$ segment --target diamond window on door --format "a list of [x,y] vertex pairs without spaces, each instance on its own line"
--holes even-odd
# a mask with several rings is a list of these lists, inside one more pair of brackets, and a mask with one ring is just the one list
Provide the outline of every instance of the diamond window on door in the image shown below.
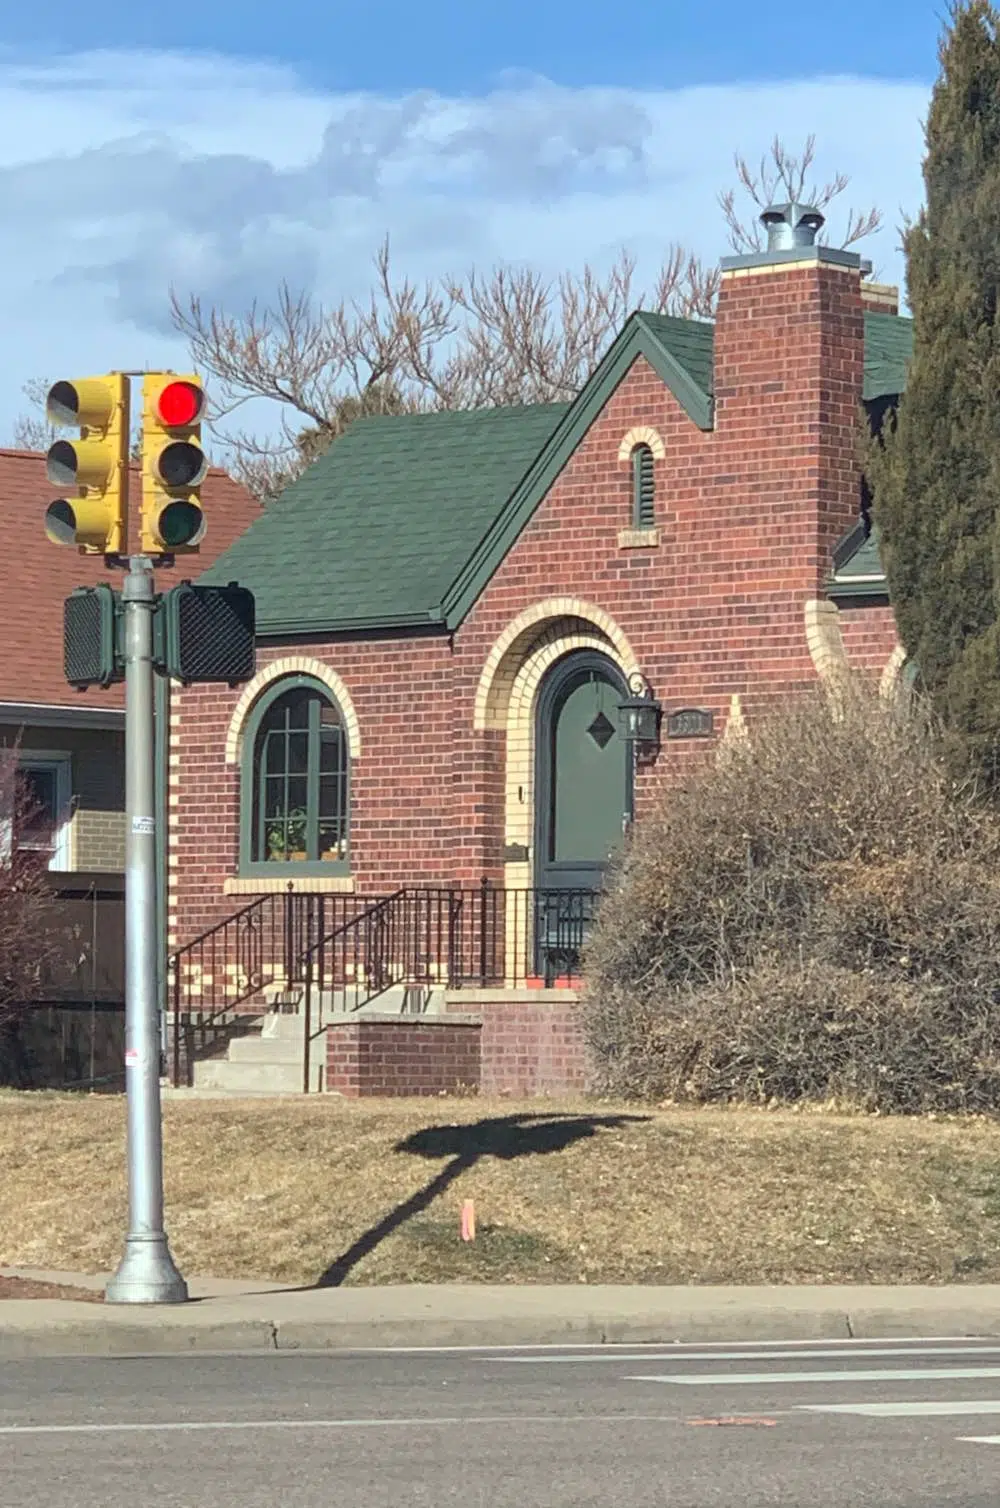
[[588,727],[587,732],[602,751],[614,735],[615,731],[614,725],[601,710]]

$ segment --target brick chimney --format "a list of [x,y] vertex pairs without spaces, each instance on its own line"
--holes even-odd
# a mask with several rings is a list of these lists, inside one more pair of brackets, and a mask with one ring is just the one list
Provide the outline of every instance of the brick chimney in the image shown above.
[[822,596],[836,544],[858,518],[860,484],[856,449],[857,407],[862,396],[864,345],[860,256],[815,242],[824,217],[813,207],[791,203],[772,206],[760,216],[769,236],[766,251],[723,259],[714,344],[715,437],[727,476],[731,500],[739,511],[756,571],[782,579],[805,598]]

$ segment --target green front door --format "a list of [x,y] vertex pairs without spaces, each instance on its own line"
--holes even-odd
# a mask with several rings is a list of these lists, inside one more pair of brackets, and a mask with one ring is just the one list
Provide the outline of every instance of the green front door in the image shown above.
[[594,651],[571,654],[552,668],[541,687],[537,705],[536,738],[536,789],[535,886],[548,889],[598,889],[608,862],[621,843],[631,808],[631,759],[619,722],[618,706],[627,689],[614,664]]

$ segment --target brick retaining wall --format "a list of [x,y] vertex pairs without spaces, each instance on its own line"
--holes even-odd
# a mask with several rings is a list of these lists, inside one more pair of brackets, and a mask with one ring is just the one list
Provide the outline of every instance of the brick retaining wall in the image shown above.
[[480,1046],[482,1030],[479,1020],[471,1018],[413,1018],[373,1015],[331,1024],[326,1031],[327,1064],[326,1089],[352,1098],[422,1096],[462,1093],[478,1088],[481,1076]]
[[479,1090],[483,1095],[520,1097],[553,1096],[583,1091],[588,1083],[586,1055],[577,1016],[577,993],[568,990],[480,991],[457,992],[448,998],[442,1017],[366,1016],[332,1023],[326,1030],[326,1089],[352,1098],[443,1095]]
[[482,1020],[480,1088],[483,1094],[528,1097],[579,1092],[587,1087],[588,1073],[584,1044],[577,1013],[577,991],[569,989],[497,992],[467,991],[447,997],[446,1010],[474,1014]]

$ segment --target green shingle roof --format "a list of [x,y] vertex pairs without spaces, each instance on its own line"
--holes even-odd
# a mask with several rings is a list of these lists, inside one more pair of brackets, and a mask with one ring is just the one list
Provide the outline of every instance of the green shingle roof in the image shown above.
[[855,597],[884,597],[887,590],[884,568],[880,556],[878,531],[874,526],[866,536],[864,524],[860,520],[840,543],[834,553],[834,569],[827,586],[828,595],[835,601]]
[[706,395],[711,395],[713,388],[713,368],[714,324],[708,321],[699,321],[643,312],[639,317],[648,330],[652,332]]
[[913,351],[913,328],[911,319],[887,314],[865,313],[864,401],[868,401],[891,395],[898,395],[905,391],[907,369]]
[[342,628],[441,621],[440,606],[449,587],[568,408],[565,403],[471,411],[368,418],[356,421],[334,446],[280,496],[202,578],[204,582],[238,580],[256,593],[258,626],[263,634],[326,627]]
[[[863,398],[867,401],[905,391],[907,366],[913,352],[912,319],[882,313],[866,313],[864,317],[865,331]],[[713,391],[713,358],[714,324],[671,318],[666,316],[643,314],[641,318],[708,396]]]
[[[201,579],[207,583],[239,580],[256,594],[258,630],[265,636],[425,625],[454,628],[460,623],[631,364],[643,354],[700,429],[713,427],[713,324],[642,312],[632,316],[574,403],[360,419],[331,449],[281,495]],[[903,392],[912,345],[912,322],[892,315],[865,314],[865,400]]]

